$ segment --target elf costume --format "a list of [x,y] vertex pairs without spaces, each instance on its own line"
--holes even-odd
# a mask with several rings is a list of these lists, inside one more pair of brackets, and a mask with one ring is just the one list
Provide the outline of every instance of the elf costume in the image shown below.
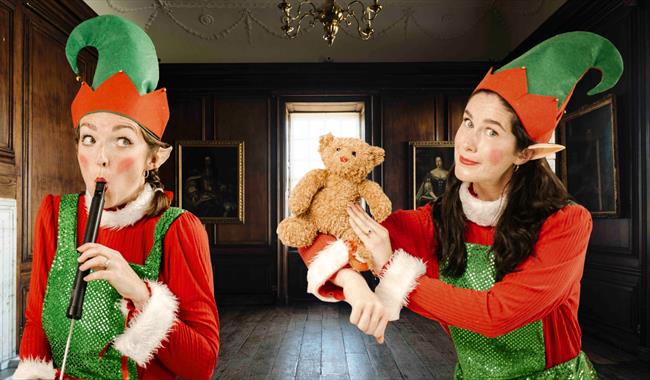
[[[135,200],[116,210],[104,210],[96,242],[120,253],[150,290],[150,298],[139,312],[128,299],[123,299],[106,280],[88,282],[81,319],[75,323],[65,371],[66,378],[102,379],[173,379],[179,376],[189,379],[209,379],[214,369],[219,348],[218,315],[215,303],[209,245],[206,232],[199,219],[187,211],[171,207],[155,217],[145,215],[155,194],[152,186],[145,184],[144,189]],[[14,375],[15,379],[47,379],[58,378],[70,322],[65,315],[78,263],[76,247],[82,244],[92,194],[45,196],[37,214],[34,237],[32,273],[26,313],[26,321],[20,348],[20,363]],[[83,116],[95,112],[109,112],[125,116],[140,125],[145,132],[157,139],[162,137],[169,115],[165,89],[154,91],[158,81],[158,62],[152,42],[138,26],[117,16],[100,16],[81,23],[71,34],[65,50],[74,72],[78,72],[76,62],[78,52],[87,45],[98,48],[99,58],[92,88],[84,82],[72,104],[72,116],[75,129]]]
[[[590,213],[582,206],[569,204],[548,217],[543,224],[531,255],[496,283],[494,257],[491,251],[497,223],[507,203],[507,197],[493,201],[481,201],[473,192],[471,184],[462,183],[458,194],[467,220],[465,227],[466,270],[458,279],[441,275],[436,252],[437,247],[431,204],[412,211],[397,211],[382,223],[389,233],[394,253],[375,292],[386,308],[390,320],[398,320],[401,307],[405,306],[426,317],[438,321],[451,336],[458,354],[455,376],[459,379],[589,379],[597,377],[581,348],[581,332],[577,317],[581,278],[592,225]],[[491,69],[474,91],[488,90],[499,94],[514,110],[539,151],[549,153],[561,150],[562,146],[547,143],[562,115],[576,84],[589,68],[594,67],[602,72],[602,80],[589,94],[601,92],[615,86],[623,70],[622,58],[616,48],[605,38],[589,32],[572,32],[559,35],[543,42],[494,73]],[[308,279],[317,279],[310,287],[320,299],[334,301],[343,299],[342,289],[327,281],[346,265],[337,260],[343,243],[323,234],[312,247],[299,251],[308,266]]]

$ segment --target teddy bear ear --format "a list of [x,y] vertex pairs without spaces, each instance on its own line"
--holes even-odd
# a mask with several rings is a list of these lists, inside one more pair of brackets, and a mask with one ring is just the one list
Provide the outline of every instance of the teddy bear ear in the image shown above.
[[321,151],[321,152],[334,140],[334,136],[330,133],[327,134],[319,137],[319,151]]
[[370,152],[374,165],[378,165],[382,163],[384,161],[385,153],[384,149],[377,147],[372,146],[370,149]]

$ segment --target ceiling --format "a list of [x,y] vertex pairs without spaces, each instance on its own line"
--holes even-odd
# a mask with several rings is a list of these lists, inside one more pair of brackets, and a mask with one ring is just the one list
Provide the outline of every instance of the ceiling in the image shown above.
[[[312,29],[304,19],[301,34],[294,40],[284,38],[281,32],[281,12],[277,6],[280,0],[84,0],[96,13],[121,15],[144,28],[153,40],[162,63],[231,63],[254,62],[408,62],[501,60],[554,13],[567,0],[382,0],[383,9],[374,22],[375,35],[369,42],[358,39],[355,25],[341,28],[331,48],[322,38],[322,28],[319,23]],[[350,0],[336,0],[342,6]],[[295,10],[299,0],[291,0]],[[312,0],[317,6],[324,0]],[[367,6],[372,0],[362,0]]]

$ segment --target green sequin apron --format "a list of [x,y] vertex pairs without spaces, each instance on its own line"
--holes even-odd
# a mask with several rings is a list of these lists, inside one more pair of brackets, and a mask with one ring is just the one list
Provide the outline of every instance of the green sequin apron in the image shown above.
[[[100,358],[100,354],[118,335],[123,334],[125,319],[120,309],[121,296],[106,280],[98,280],[88,283],[84,301],[82,318],[75,323],[66,366],[66,375],[86,379],[122,379],[122,354],[110,345]],[[42,315],[42,324],[52,352],[55,368],[61,368],[70,322],[66,315],[72,287],[78,264],[77,239],[77,214],[78,194],[62,195],[59,209],[57,250],[49,274]],[[130,264],[140,278],[157,281],[163,249],[163,239],[170,225],[184,210],[170,207],[160,218],[155,227],[154,242],[144,265]],[[129,358],[128,363],[129,378],[137,379],[137,367],[135,362]]]
[[[455,373],[455,379],[597,379],[597,374],[582,351],[576,358],[545,370],[545,350],[542,321],[538,320],[496,338],[489,338],[482,335],[465,329],[449,326],[449,330],[457,352],[458,358]],[[447,277],[440,273],[440,280],[457,287],[484,291],[488,290],[494,285],[496,272],[493,255],[489,246],[466,243],[467,267],[462,276],[458,278]]]

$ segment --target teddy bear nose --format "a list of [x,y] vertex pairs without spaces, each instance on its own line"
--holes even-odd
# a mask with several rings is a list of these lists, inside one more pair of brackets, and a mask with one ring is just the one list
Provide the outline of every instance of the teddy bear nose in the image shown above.
[[341,158],[340,156],[340,161],[344,163],[346,163],[348,160],[348,158],[344,156],[342,156]]

